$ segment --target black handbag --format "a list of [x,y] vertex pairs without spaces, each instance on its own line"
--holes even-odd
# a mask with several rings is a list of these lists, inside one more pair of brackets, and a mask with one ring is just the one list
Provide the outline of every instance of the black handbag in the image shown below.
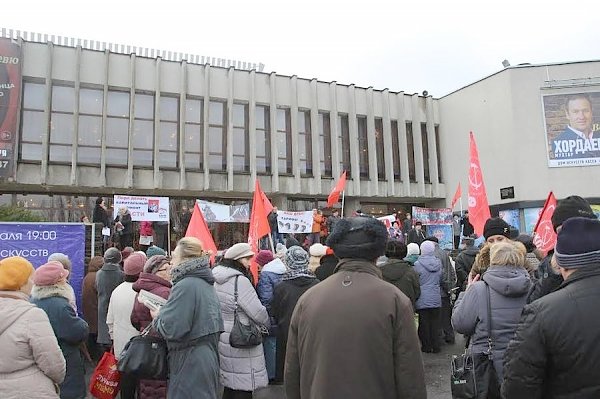
[[250,348],[261,344],[263,340],[263,330],[251,320],[249,325],[244,324],[240,321],[238,313],[238,282],[239,274],[235,278],[234,301],[235,301],[234,316],[234,323],[229,338],[230,345],[235,348]]
[[487,299],[487,310],[488,320],[487,324],[488,334],[488,348],[486,352],[482,353],[473,354],[468,350],[469,340],[467,340],[465,353],[459,355],[453,355],[451,362],[451,376],[450,376],[452,396],[453,399],[489,399],[499,397],[500,388],[498,378],[493,363],[492,355],[493,343],[491,321],[491,301],[489,287],[484,281],[486,287]]
[[139,336],[134,337],[127,343],[122,352],[118,361],[118,370],[123,373],[129,374],[139,379],[160,380],[167,380],[168,374],[168,353],[166,341],[161,337],[152,336],[148,334],[152,325],[151,323]]

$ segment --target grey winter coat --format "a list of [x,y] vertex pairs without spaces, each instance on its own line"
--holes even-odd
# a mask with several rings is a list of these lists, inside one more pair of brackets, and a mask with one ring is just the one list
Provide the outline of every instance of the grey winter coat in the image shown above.
[[96,275],[96,289],[98,293],[98,330],[97,343],[105,345],[110,345],[112,341],[110,337],[106,320],[111,296],[114,289],[124,281],[124,274],[118,264],[105,263]]
[[46,312],[55,335],[56,336],[66,362],[66,373],[64,381],[60,385],[60,399],[77,399],[86,397],[86,386],[84,360],[79,348],[80,344],[86,340],[88,335],[88,324],[82,319],[77,316],[69,301],[71,289],[66,283],[49,286],[34,286],[31,295],[31,299],[34,304]]
[[488,350],[488,329],[487,292],[485,283],[489,284],[490,290],[492,323],[493,355],[494,367],[501,382],[503,377],[503,356],[517,328],[522,311],[526,303],[527,294],[531,285],[531,281],[528,273],[524,268],[512,266],[491,266],[483,276],[483,281],[476,282],[466,291],[460,294],[455,305],[452,317],[452,324],[457,332],[471,336],[470,349],[472,353],[482,353]]
[[455,286],[457,281],[457,277],[455,269],[450,260],[448,253],[444,249],[440,248],[438,243],[435,243],[435,250],[434,255],[441,261],[442,265],[442,278],[440,287],[441,291],[440,292],[442,297],[448,297],[450,292]]
[[216,399],[220,397],[218,344],[218,336],[224,330],[217,297],[213,285],[214,279],[208,266],[209,262],[208,258],[196,258],[183,262],[171,270],[173,286],[168,300],[153,323],[154,328],[167,340],[169,352],[169,380],[167,397],[171,399]]
[[421,255],[415,263],[414,269],[419,275],[419,280],[421,293],[415,304],[416,310],[435,308],[441,308],[441,302],[440,285],[442,277],[442,265],[440,260],[433,255]]
[[236,390],[252,391],[268,385],[268,380],[262,344],[248,349],[236,348],[231,347],[229,343],[229,337],[234,321],[234,290],[235,276],[239,276],[238,281],[238,316],[243,324],[249,324],[249,319],[262,326],[269,326],[269,317],[266,309],[261,303],[254,288],[248,279],[239,271],[233,268],[219,265],[213,268],[213,272],[216,282],[215,286],[220,304],[225,330],[220,338],[219,347],[221,374],[221,380],[224,386]]

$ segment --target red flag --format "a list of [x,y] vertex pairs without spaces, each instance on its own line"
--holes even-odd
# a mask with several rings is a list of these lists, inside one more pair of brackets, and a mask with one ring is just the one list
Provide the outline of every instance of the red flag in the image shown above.
[[346,182],[346,171],[344,171],[335,187],[333,189],[328,197],[327,206],[329,207],[333,207],[339,200],[340,193],[344,191]]
[[[262,191],[258,179],[256,179],[250,220],[248,240],[253,252],[256,254],[258,253],[258,241],[266,235],[270,234],[270,227],[268,221],[268,214],[265,208],[265,204],[263,200],[263,196],[266,197]],[[254,277],[255,284],[258,282],[258,266],[253,259],[250,269]]]
[[479,159],[478,152],[474,137],[473,132],[470,132],[470,158],[469,181],[468,199],[469,221],[473,226],[475,231],[478,235],[482,235],[485,223],[491,216],[485,187]]
[[451,207],[454,208],[455,205],[462,195],[461,185],[459,181],[459,183],[456,192],[453,198],[451,203]]
[[263,191],[261,191],[261,195],[265,210],[267,214],[268,215],[273,209],[274,208],[272,204],[266,195]]
[[199,239],[203,245],[203,249],[210,252],[211,262],[212,264],[217,253],[217,248],[202,212],[197,202],[196,203],[185,236],[188,237],[195,237]]
[[538,249],[546,253],[547,252],[555,247],[557,240],[557,235],[554,230],[551,219],[554,211],[557,205],[557,200],[552,191],[550,192],[538,219],[538,220],[534,229],[534,243]]

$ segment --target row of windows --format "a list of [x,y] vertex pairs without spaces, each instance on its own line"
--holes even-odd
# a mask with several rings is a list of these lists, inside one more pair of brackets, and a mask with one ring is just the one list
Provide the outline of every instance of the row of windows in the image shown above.
[[[181,145],[184,151],[183,161],[187,170],[227,171],[227,139],[228,111],[226,102],[210,100],[208,104],[208,165],[204,165],[204,100],[199,98],[186,97],[182,113],[179,97],[161,95],[158,100],[153,94],[135,93],[132,104],[129,91],[108,90],[105,105],[103,89],[81,88],[77,99],[74,87],[52,85],[50,113],[49,161],[53,163],[71,163],[74,144],[77,140],[77,164],[100,164],[102,143],[103,115],[106,114],[106,164],[112,166],[127,166],[129,139],[133,149],[133,165],[137,167],[152,167],[156,161],[161,168],[180,168],[178,152]],[[271,132],[269,106],[257,105],[255,109],[255,142],[257,173],[271,173],[271,139],[276,141],[278,169],[280,174],[292,174],[294,160],[299,164],[301,175],[313,176],[313,157],[318,156],[321,176],[332,177],[331,121],[329,112],[319,112],[317,129],[313,129],[310,110],[300,110],[297,115],[298,149],[296,156],[292,151],[290,108],[277,108],[275,118],[276,128]],[[24,86],[21,144],[21,161],[40,161],[42,155],[42,137],[47,129],[44,111],[47,96],[45,84],[26,82]],[[235,103],[232,110],[233,171],[248,172],[250,168],[249,152],[249,105]],[[349,124],[348,116],[340,113],[337,118],[336,147],[341,170],[347,170],[351,176]],[[357,116],[360,177],[369,178],[368,139],[367,117]],[[385,181],[385,156],[383,136],[383,119],[375,118],[375,140],[377,159],[377,177]],[[398,121],[391,121],[394,180],[401,180]],[[412,124],[406,122],[409,174],[410,181],[416,181]],[[430,182],[426,125],[422,124],[422,133],[425,179]],[[319,154],[313,154],[312,139],[319,140]],[[184,119],[182,140],[179,133],[182,114]],[[154,159],[154,147],[158,146],[158,159]],[[439,148],[438,130],[436,126],[436,140]],[[438,150],[438,168],[440,163]]]

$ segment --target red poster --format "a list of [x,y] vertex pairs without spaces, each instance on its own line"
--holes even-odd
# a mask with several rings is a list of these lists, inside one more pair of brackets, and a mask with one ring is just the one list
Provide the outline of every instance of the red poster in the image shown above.
[[0,179],[5,179],[14,176],[16,157],[15,151],[16,143],[16,129],[20,103],[21,79],[21,50],[19,46],[10,39],[0,38]]
[[473,132],[470,132],[470,158],[469,181],[468,199],[469,215],[469,221],[473,226],[475,231],[478,235],[482,235],[485,223],[491,216],[481,168],[479,160],[478,152],[474,137]]

